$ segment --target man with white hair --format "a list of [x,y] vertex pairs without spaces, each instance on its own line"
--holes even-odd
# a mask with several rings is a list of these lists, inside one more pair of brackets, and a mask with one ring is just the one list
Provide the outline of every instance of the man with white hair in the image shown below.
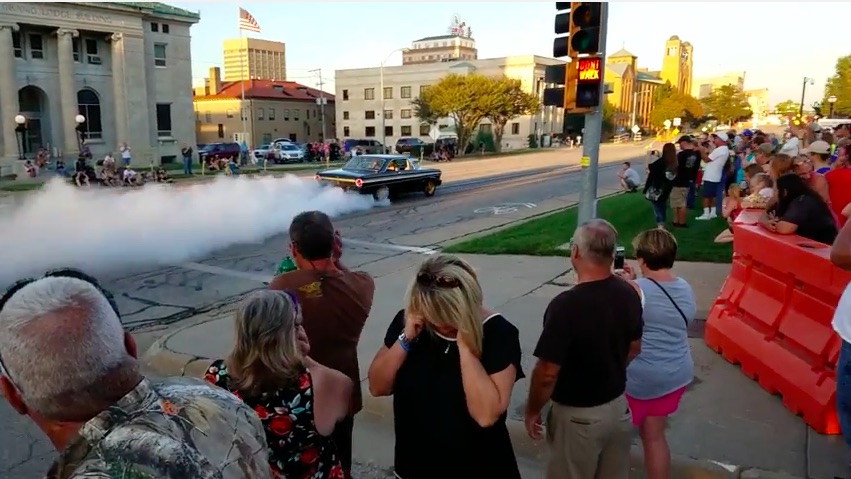
[[135,343],[131,335],[124,331],[113,299],[93,278],[74,270],[60,270],[49,273],[41,279],[18,282],[0,300],[0,391],[15,411],[29,417],[48,437],[60,454],[47,475],[48,479],[196,479],[270,478],[265,435],[256,414],[232,394],[193,378],[174,378],[156,382],[146,379],[140,371]]

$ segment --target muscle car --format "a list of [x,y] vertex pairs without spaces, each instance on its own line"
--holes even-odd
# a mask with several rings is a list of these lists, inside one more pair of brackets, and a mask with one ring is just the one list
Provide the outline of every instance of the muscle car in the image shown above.
[[351,159],[341,168],[321,171],[316,174],[314,179],[324,185],[329,185],[373,195],[376,200],[384,200],[405,193],[422,192],[427,196],[433,196],[441,182],[441,170],[421,167],[418,160],[400,155],[360,155]]

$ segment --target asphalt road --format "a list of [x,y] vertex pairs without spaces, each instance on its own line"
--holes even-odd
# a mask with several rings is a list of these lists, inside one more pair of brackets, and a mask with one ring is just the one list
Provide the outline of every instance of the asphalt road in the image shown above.
[[[547,201],[575,193],[579,191],[578,151],[559,150],[498,159],[440,164],[447,182],[432,199],[416,195],[398,200],[390,205],[336,219],[335,224],[341,230],[346,244],[345,261],[352,268],[423,248],[428,249],[455,238],[486,229],[505,222],[504,216],[515,210],[534,210]],[[235,302],[245,293],[262,287],[284,255],[287,242],[285,233],[255,244],[231,246],[192,263],[146,271],[129,271],[124,274],[102,278],[103,285],[115,294],[125,325],[132,330],[141,331],[164,324],[173,323]],[[0,424],[5,425],[0,437],[0,479],[35,479],[43,476],[54,456],[52,448],[31,424],[11,411],[4,401],[0,401]],[[600,168],[599,184],[602,189],[616,186],[615,171],[621,161],[640,157],[645,152],[641,147],[613,146],[603,150],[603,160],[610,162]]]

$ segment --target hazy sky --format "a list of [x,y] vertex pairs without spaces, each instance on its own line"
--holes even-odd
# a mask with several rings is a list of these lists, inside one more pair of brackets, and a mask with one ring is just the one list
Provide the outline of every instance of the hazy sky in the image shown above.
[[[769,88],[772,103],[790,99],[800,101],[802,80],[805,76],[815,78],[815,85],[808,88],[806,104],[822,99],[825,80],[832,75],[837,57],[851,54],[847,31],[833,19],[850,18],[851,2],[719,2],[711,3],[617,2],[610,5],[608,51],[613,52],[624,47],[638,57],[639,67],[660,69],[666,39],[675,34],[694,45],[694,76],[701,77],[745,71],[745,89]],[[387,65],[401,65],[401,52],[391,53],[421,37],[445,34],[453,15],[458,14],[472,29],[481,58],[529,54],[552,56],[553,27],[555,12],[555,2],[249,2],[241,3],[257,20],[263,33],[250,35],[259,38],[285,42],[288,79],[315,87],[319,78],[307,71],[321,67],[327,90],[333,91],[333,70],[377,66],[392,53]],[[202,79],[210,66],[221,66],[221,40],[238,36],[237,23],[238,2],[177,2],[171,4],[201,13],[201,22],[192,29],[193,78]]]

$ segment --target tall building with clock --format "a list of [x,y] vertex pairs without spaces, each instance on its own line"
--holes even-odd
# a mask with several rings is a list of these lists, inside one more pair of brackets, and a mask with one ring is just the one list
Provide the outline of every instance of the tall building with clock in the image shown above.
[[693,74],[693,48],[690,43],[681,41],[679,37],[674,35],[666,42],[660,77],[663,81],[668,82],[678,91],[689,95],[692,90]]

